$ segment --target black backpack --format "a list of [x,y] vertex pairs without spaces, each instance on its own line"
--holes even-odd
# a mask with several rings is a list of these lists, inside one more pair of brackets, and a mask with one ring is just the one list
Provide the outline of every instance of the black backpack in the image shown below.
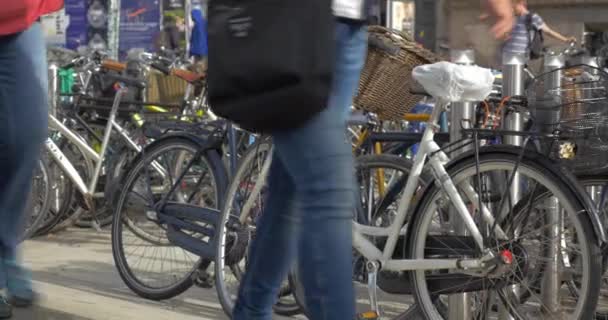
[[530,59],[533,60],[543,57],[545,52],[543,31],[535,26],[533,24],[533,13],[529,13],[526,17],[526,25],[528,37],[528,50],[530,55]]
[[208,11],[208,41],[209,45],[208,68],[208,90],[211,109],[218,115],[234,122],[247,130],[268,133],[295,128],[303,124],[325,108],[328,102],[334,69],[335,21],[331,8],[331,0],[273,0],[253,1],[231,0],[210,0]]

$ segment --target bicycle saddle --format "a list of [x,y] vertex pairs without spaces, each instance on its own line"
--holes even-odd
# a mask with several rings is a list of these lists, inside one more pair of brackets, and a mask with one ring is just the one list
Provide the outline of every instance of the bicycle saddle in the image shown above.
[[413,78],[421,85],[425,92],[437,99],[449,102],[480,101],[485,100],[492,91],[494,80],[494,76],[490,70],[476,66],[465,66],[447,62],[439,62],[433,64],[418,66],[412,72]]

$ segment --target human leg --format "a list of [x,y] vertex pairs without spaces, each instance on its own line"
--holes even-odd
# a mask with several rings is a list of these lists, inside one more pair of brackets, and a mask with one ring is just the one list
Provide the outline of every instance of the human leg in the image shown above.
[[272,318],[272,306],[276,301],[281,283],[285,279],[296,249],[296,241],[295,235],[298,218],[292,208],[292,203],[294,188],[293,183],[287,174],[282,163],[278,160],[274,153],[268,178],[269,196],[266,201],[263,213],[256,221],[256,227],[255,236],[251,245],[247,263],[247,269],[241,281],[237,302],[233,311],[233,319],[263,320]]
[[366,32],[362,26],[343,24],[338,24],[336,32],[337,54],[336,68],[333,88],[328,107],[314,119],[301,128],[275,136],[275,147],[279,158],[285,165],[295,184],[296,189],[295,202],[295,209],[300,212],[301,220],[299,230],[298,260],[300,277],[304,286],[307,309],[312,319],[355,319],[354,291],[352,281],[352,215],[354,211],[354,201],[355,187],[352,152],[345,135],[346,123],[349,107],[358,84],[359,75],[364,62],[366,46]]
[[34,169],[39,158],[41,146],[47,134],[47,74],[45,49],[41,25],[37,23],[21,33],[0,38],[0,245],[2,249],[2,258],[0,266],[0,287],[7,288],[10,295],[28,299],[32,297],[31,282],[28,272],[21,268],[17,260],[17,249],[24,220],[24,215]]

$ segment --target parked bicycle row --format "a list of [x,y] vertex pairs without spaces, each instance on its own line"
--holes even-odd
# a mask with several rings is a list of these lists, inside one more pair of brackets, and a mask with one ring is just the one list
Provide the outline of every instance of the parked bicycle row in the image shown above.
[[[499,78],[486,69],[437,62],[439,58],[409,43],[407,38],[378,27],[370,29],[370,52],[345,137],[351,141],[356,164],[356,209],[353,213],[353,265],[359,317],[366,319],[447,319],[452,306],[467,300],[469,319],[501,319],[506,315],[516,319],[591,319],[608,315],[605,280],[598,281],[606,266],[604,201],[608,175],[598,169],[607,163],[606,73],[598,66],[587,64],[564,65],[529,79],[521,95],[506,96]],[[193,64],[164,51],[159,54],[134,53],[125,63],[114,61],[97,51],[75,53],[58,51],[53,53],[54,64],[49,136],[32,191],[34,209],[24,238],[74,227],[111,228],[113,258],[121,278],[132,291],[145,299],[162,300],[176,297],[195,285],[216,290],[223,309],[230,316],[246,269],[251,242],[260,235],[256,226],[264,211],[273,151],[272,138],[244,130],[226,120],[216,117],[207,102],[206,74],[194,71]],[[307,314],[306,295],[297,270],[307,263],[302,260],[283,281],[274,310],[283,315]],[[459,123],[448,122],[450,109],[461,108],[462,101],[473,105],[474,113]],[[394,75],[377,66],[396,56],[398,61],[406,55],[418,58],[391,69]],[[506,122],[520,118],[524,131],[509,130]],[[166,102],[159,98],[174,89],[179,100]],[[449,134],[452,126],[461,126],[461,137]]]

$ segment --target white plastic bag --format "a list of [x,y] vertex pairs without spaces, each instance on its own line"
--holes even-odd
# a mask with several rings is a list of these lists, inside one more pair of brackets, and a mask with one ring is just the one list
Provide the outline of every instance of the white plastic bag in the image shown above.
[[432,64],[424,65],[416,67],[412,72],[413,78],[431,95],[436,98],[446,101],[452,102],[481,101],[486,99],[492,91],[494,77],[490,69],[483,68],[476,66],[463,66],[448,62],[440,62]]

